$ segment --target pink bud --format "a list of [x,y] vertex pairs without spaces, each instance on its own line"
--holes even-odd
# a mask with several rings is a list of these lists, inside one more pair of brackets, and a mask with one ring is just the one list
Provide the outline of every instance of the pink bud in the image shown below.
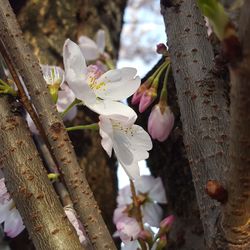
[[157,245],[156,250],[160,250],[164,249],[167,244],[167,239],[166,235],[162,235],[157,243]]
[[165,54],[167,50],[166,46],[164,45],[166,44],[160,43],[156,45],[156,52],[159,54]]
[[156,99],[157,95],[156,89],[153,87],[151,87],[151,88],[144,92],[144,93],[141,98],[139,106],[139,112],[141,113],[145,111],[154,101]]
[[148,121],[148,131],[152,138],[157,140],[161,142],[165,141],[168,137],[174,125],[174,116],[172,112],[168,106],[163,107],[158,104],[159,105],[155,105],[150,114]]
[[132,105],[135,105],[139,103],[141,99],[141,98],[144,93],[148,88],[149,83],[146,80],[146,82],[142,84],[139,88],[134,94],[131,101]]
[[160,228],[166,231],[168,231],[172,225],[175,219],[176,218],[172,215],[171,215],[167,217],[160,222]]

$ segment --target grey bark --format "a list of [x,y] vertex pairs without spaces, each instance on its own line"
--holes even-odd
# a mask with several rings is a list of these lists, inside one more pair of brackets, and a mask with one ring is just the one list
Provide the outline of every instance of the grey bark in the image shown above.
[[181,1],[161,1],[162,12],[165,22],[167,36],[169,49],[176,86],[184,134],[184,142],[188,157],[191,169],[204,231],[207,247],[210,249],[215,249],[214,243],[217,236],[217,221],[220,215],[220,204],[209,197],[205,192],[205,187],[208,180],[217,180],[223,185],[225,185],[225,175],[229,169],[228,156],[228,133],[229,115],[226,100],[224,93],[225,89],[225,84],[223,80],[212,74],[213,62],[214,55],[212,47],[208,40],[204,21],[202,16],[196,5],[196,1],[191,0]]

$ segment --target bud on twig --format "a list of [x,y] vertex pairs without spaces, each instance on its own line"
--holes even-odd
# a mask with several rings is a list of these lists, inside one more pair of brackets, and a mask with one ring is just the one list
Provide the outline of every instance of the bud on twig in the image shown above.
[[207,183],[206,188],[205,190],[208,195],[213,199],[218,201],[219,202],[224,203],[226,202],[228,197],[228,193],[226,189],[224,189],[224,188],[218,181],[214,180],[209,180]]

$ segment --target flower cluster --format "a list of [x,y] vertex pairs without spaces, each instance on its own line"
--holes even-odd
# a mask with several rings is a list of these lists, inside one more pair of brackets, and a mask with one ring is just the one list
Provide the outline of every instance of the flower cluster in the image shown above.
[[136,69],[128,67],[120,69],[115,69],[104,72],[102,68],[98,65],[91,65],[87,66],[83,49],[75,43],[68,39],[64,45],[63,54],[65,73],[65,78],[69,87],[72,91],[77,99],[81,101],[86,106],[93,111],[99,114],[99,128],[102,139],[101,144],[109,156],[111,156],[113,148],[118,160],[124,168],[129,177],[133,179],[139,176],[139,172],[138,161],[148,158],[148,152],[152,147],[152,143],[148,134],[139,126],[134,124],[137,117],[136,113],[129,107],[121,102],[133,94],[138,88],[140,84],[140,79],[136,74]]
[[133,96],[131,101],[133,105],[139,104],[139,112],[143,112],[150,107],[157,98],[157,94],[160,77],[165,74],[163,82],[163,86],[161,92],[159,103],[154,106],[151,111],[148,121],[148,131],[152,138],[157,140],[161,142],[165,141],[168,137],[174,125],[174,116],[170,108],[167,104],[167,82],[170,69],[170,63],[166,46],[163,44],[157,44],[157,53],[162,54],[165,58],[165,60],[159,67],[138,89]]
[[[142,176],[134,181],[136,193],[136,197],[133,197],[130,186],[126,186],[120,190],[117,199],[117,206],[113,216],[113,221],[116,225],[117,231],[113,236],[119,236],[125,245],[123,249],[138,249],[139,240],[145,241],[151,249],[155,249],[159,242],[159,239],[167,233],[174,220],[173,216],[167,218],[162,221],[163,213],[161,206],[158,204],[166,204],[167,202],[163,185],[160,178],[155,178],[152,176]],[[136,213],[135,203],[132,199],[136,198],[139,205],[139,209],[141,210],[143,229],[139,222]],[[160,228],[155,236],[150,227]],[[168,230],[166,230],[167,226]]]

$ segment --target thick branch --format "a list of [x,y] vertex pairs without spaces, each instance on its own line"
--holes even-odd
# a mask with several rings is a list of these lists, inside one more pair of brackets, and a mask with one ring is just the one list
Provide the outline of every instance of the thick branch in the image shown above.
[[212,245],[217,231],[216,223],[220,212],[219,204],[206,195],[205,190],[205,186],[208,180],[214,179],[224,184],[224,176],[228,168],[228,128],[229,116],[227,108],[226,100],[224,96],[224,84],[223,80],[216,78],[211,72],[214,56],[212,47],[207,38],[206,30],[204,21],[196,5],[194,0],[189,0],[181,1],[177,0],[175,1],[162,1],[162,13],[164,17],[168,39],[168,43],[176,86],[182,121],[184,134],[184,140],[190,164],[198,202],[208,247],[214,249]]
[[246,0],[241,12],[239,30],[239,38],[242,45],[243,54],[243,58],[236,62],[234,60],[230,68],[231,84],[231,107],[230,111],[231,115],[230,144],[230,162],[231,166],[227,176],[228,202],[223,210],[224,214],[222,225],[225,231],[225,235],[227,240],[233,244],[232,249],[250,249],[250,165],[250,115],[249,111],[250,103],[250,49],[250,32],[249,28],[250,24],[250,18],[249,16],[250,2]]
[[67,219],[63,209],[48,179],[29,132],[27,126],[18,112],[10,110],[12,104],[7,96],[0,96],[0,124],[1,130],[0,134],[1,152],[1,157],[7,187],[13,198],[21,214],[30,235],[37,250],[38,249],[50,250],[75,249],[83,249],[81,245],[74,229]]
[[59,167],[65,178],[65,182],[80,218],[84,224],[87,232],[89,234],[91,241],[97,249],[115,249],[112,239],[100,214],[100,212],[81,168],[78,163],[73,149],[61,119],[57,112],[47,89],[37,60],[33,55],[24,39],[11,8],[7,0],[2,0],[0,8],[0,17],[1,21],[0,26],[1,38],[10,52],[11,58],[15,64],[17,69],[24,81],[31,97],[33,104],[38,112],[38,114],[58,162],[60,164]]

